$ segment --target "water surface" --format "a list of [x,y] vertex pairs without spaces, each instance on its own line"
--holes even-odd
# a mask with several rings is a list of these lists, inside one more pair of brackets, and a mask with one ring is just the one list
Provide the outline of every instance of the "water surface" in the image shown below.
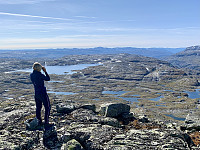
[[194,89],[196,90],[192,92],[190,91],[183,91],[188,94],[188,98],[194,99],[199,98],[200,98],[200,89]]
[[185,121],[186,118],[181,118],[173,116],[175,115],[169,114],[163,114],[166,116],[173,118],[174,120]]
[[52,93],[58,95],[73,95],[78,93],[68,92],[57,92],[51,91],[47,91],[47,93]]
[[[76,64],[78,65],[74,65],[58,66],[45,66],[47,70],[48,73],[51,74],[63,75],[64,74],[72,74],[76,72],[72,70],[81,70],[91,66],[97,66],[100,64]],[[17,70],[18,73],[18,71],[23,72],[31,72],[34,70],[32,69],[26,69],[22,70]]]
[[164,96],[162,95],[160,96],[159,96],[155,98],[147,99],[153,101],[158,101],[162,98],[164,98]]

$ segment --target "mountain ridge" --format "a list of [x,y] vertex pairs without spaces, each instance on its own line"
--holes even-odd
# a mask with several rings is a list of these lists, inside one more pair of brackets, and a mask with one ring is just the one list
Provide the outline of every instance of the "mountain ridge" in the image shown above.
[[180,68],[183,68],[195,70],[200,70],[200,61],[199,63],[200,55],[200,46],[198,45],[196,46],[187,47],[184,51],[182,51],[177,53],[173,55],[166,58],[165,60],[171,63],[171,64]]
[[160,58],[166,57],[172,55],[177,52],[179,52],[182,50],[184,50],[184,48],[145,48],[125,47],[108,48],[104,47],[96,47],[94,48],[76,48],[50,49],[36,49],[30,50],[32,49],[26,50],[0,50],[0,58],[17,58],[21,59],[38,58],[57,58],[62,57],[66,55],[84,55],[103,54],[117,54],[124,53],[140,55],[149,57]]

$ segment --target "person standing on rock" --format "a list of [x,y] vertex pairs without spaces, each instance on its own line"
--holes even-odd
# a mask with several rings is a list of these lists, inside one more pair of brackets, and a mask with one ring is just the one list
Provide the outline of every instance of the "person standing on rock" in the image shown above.
[[[45,67],[43,67],[40,63],[36,62],[33,65],[33,71],[30,75],[31,80],[34,86],[35,92],[36,111],[36,117],[39,121],[39,125],[42,125],[41,113],[42,105],[43,104],[45,108],[45,117],[44,115],[45,122],[44,126],[46,131],[47,130],[49,129],[54,125],[50,124],[49,123],[49,118],[51,106],[50,105],[50,101],[46,91],[46,87],[44,85],[44,81],[50,81],[50,77],[47,72]],[[41,73],[41,70],[43,70],[45,74],[45,75]]]

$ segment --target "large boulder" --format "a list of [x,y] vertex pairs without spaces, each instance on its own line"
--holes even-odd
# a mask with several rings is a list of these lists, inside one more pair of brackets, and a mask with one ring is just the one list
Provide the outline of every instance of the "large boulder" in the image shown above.
[[100,115],[108,117],[114,117],[112,118],[117,117],[118,117],[124,113],[130,113],[130,106],[126,104],[120,103],[107,103],[109,104],[105,104],[101,105],[100,110]]

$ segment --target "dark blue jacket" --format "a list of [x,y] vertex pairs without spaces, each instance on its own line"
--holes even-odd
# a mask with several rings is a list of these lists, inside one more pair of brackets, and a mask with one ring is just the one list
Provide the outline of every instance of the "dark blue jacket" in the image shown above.
[[46,92],[46,87],[44,85],[44,81],[49,81],[50,79],[49,75],[47,74],[49,73],[45,73],[45,75],[38,71],[36,71],[34,70],[30,75],[31,80],[34,86],[35,91],[35,95],[41,94],[45,94]]

